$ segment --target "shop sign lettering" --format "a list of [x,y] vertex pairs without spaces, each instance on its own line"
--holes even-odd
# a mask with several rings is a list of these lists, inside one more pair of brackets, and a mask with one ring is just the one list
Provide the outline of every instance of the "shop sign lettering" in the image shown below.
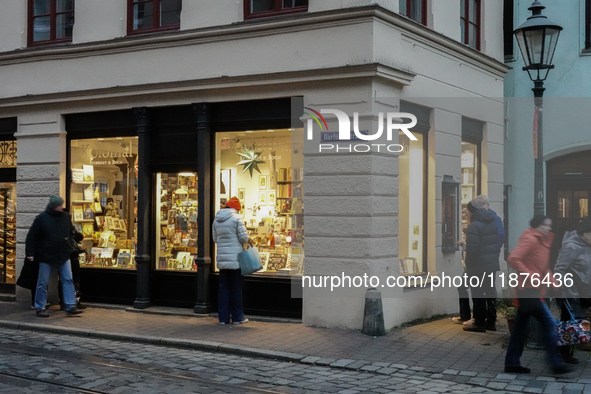
[[124,152],[114,151],[95,149],[91,149],[91,159],[121,158],[133,157],[132,147],[132,143],[128,142],[124,147],[125,151]]

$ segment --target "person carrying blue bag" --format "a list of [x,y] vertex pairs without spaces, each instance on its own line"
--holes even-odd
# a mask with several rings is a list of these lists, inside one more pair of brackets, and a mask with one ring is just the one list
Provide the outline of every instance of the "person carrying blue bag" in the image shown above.
[[[574,319],[581,319],[585,318],[585,311],[590,306],[588,301],[591,295],[591,220],[585,220],[580,226],[577,231],[567,231],[564,236],[561,248],[554,268],[554,272],[563,278],[569,273],[572,278],[572,286],[565,286],[563,281],[563,286],[561,287],[558,302],[561,309],[561,321],[568,322],[574,317]],[[580,361],[574,357],[574,345],[559,346],[559,350],[562,356],[567,363],[576,364]]]
[[249,236],[242,217],[238,213],[241,209],[241,205],[237,197],[231,197],[226,204],[216,215],[212,227],[212,237],[217,246],[216,262],[219,270],[218,316],[220,324],[242,324],[250,321],[244,316],[243,307],[243,291],[244,281],[238,260],[238,254],[243,251],[243,245],[249,242]]

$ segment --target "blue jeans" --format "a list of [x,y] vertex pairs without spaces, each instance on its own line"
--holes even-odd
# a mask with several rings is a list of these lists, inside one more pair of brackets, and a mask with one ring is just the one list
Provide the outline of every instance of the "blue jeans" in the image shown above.
[[65,310],[69,310],[76,305],[76,298],[71,269],[70,260],[58,265],[55,265],[39,262],[39,274],[38,278],[34,305],[37,310],[45,309],[47,298],[47,291],[49,278],[53,269],[57,268],[59,276],[61,281],[63,294],[63,299]]
[[240,269],[233,270],[231,269],[221,269],[219,272],[219,287],[218,310],[219,321],[225,323],[242,321],[245,319],[243,309],[243,302],[242,293],[244,284],[244,280]]
[[505,360],[505,365],[510,366],[520,366],[520,358],[523,352],[524,343],[529,325],[530,316],[534,317],[539,322],[544,335],[543,340],[546,350],[548,361],[551,366],[555,367],[563,364],[563,360],[558,353],[556,331],[556,320],[551,313],[547,305],[543,301],[538,298],[521,298],[518,293],[518,299],[519,305],[513,328],[510,337]]

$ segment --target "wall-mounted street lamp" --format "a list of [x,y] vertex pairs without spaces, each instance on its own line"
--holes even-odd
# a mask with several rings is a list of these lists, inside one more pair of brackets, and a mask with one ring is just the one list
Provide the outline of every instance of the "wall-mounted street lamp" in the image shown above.
[[559,25],[549,20],[541,13],[545,7],[538,1],[534,1],[528,9],[532,11],[532,15],[520,26],[513,31],[516,38],[525,63],[523,70],[528,72],[529,77],[534,83],[534,101],[538,111],[537,153],[535,157],[534,186],[534,214],[544,214],[543,157],[543,128],[542,115],[544,84],[550,69],[554,68],[552,62],[560,32],[563,28]]

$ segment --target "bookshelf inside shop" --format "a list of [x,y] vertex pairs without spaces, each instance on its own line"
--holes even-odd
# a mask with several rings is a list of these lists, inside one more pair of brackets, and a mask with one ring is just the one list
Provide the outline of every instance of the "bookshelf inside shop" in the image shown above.
[[[268,205],[274,204],[275,216],[266,217],[257,222],[253,220],[247,228],[252,241],[258,248],[263,264],[263,269],[258,273],[270,275],[303,275],[304,248],[304,217],[302,169],[284,168],[279,168],[276,175],[275,203],[269,197]],[[272,182],[268,187],[273,188]]]
[[197,174],[189,172],[179,173],[158,173],[156,177],[156,195],[160,196],[157,209],[158,220],[156,229],[157,239],[157,269],[171,271],[197,271],[195,260],[197,256],[197,211],[198,205]]
[[16,241],[16,223],[14,194],[12,188],[0,188],[0,228],[2,232],[0,235],[0,282],[12,284],[16,282],[15,265],[16,251],[15,253]]
[[123,186],[115,186],[112,194],[109,181],[95,180],[92,166],[84,166],[84,170],[73,170],[70,194],[70,213],[75,227],[83,234],[84,238],[81,243],[86,252],[80,254],[80,267],[94,268],[135,269],[134,254],[135,245],[134,238],[137,230],[135,220],[131,219],[131,228],[129,228],[129,219],[125,208],[127,200],[123,197],[125,192]]

